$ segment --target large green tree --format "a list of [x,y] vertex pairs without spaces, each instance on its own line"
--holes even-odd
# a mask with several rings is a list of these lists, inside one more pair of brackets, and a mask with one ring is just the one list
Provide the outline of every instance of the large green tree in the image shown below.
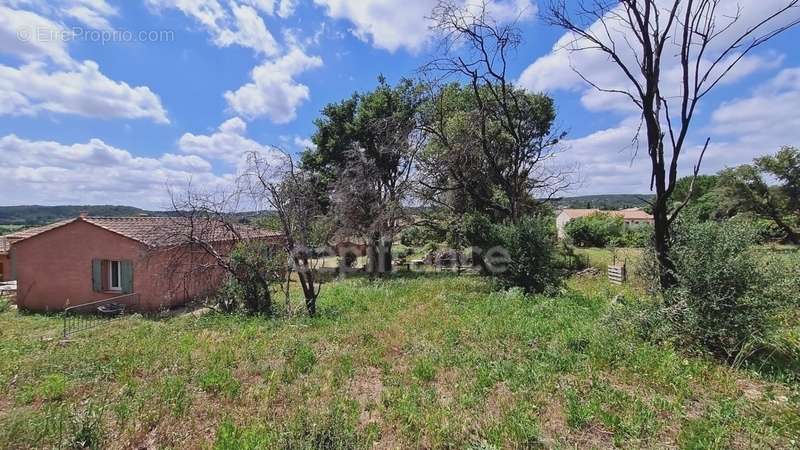
[[367,241],[369,250],[369,269],[373,274],[391,271],[391,248],[401,220],[405,214],[405,204],[410,193],[410,177],[417,149],[421,141],[417,123],[420,89],[410,80],[404,79],[392,87],[383,77],[379,77],[378,85],[374,90],[354,95],[349,99],[326,106],[316,123],[317,129],[312,139],[317,148],[306,151],[302,158],[302,168],[317,175],[322,198],[329,199],[335,216],[339,219],[340,233],[348,236],[359,235]]
[[560,139],[564,136],[554,126],[556,114],[553,99],[543,94],[532,93],[518,87],[508,77],[509,61],[521,39],[520,31],[512,24],[502,24],[492,18],[488,8],[476,8],[456,2],[442,1],[433,11],[434,27],[440,34],[444,51],[423,69],[434,80],[447,80],[447,84],[435,83],[431,85],[430,99],[424,111],[425,127],[429,140],[423,160],[421,179],[434,203],[450,206],[456,214],[465,209],[491,215],[496,220],[508,220],[515,223],[536,208],[536,199],[551,196],[569,184],[569,174],[559,169],[551,161],[558,152]]
[[[785,232],[788,240],[795,244],[800,244],[800,194],[800,151],[793,147],[783,147],[775,156],[769,155],[755,159],[753,164],[748,164],[725,170],[720,173],[720,185],[725,196],[737,212],[749,212],[773,221],[779,228]],[[769,184],[768,179],[778,181],[774,186]]]

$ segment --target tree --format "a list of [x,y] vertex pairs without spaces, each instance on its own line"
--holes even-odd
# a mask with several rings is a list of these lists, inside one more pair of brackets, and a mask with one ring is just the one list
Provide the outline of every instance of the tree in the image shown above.
[[[784,147],[774,156],[764,156],[756,159],[752,165],[744,165],[722,171],[720,175],[720,184],[725,196],[731,202],[734,209],[741,212],[750,212],[774,222],[786,235],[788,240],[795,244],[800,244],[800,232],[796,231],[800,223],[800,151],[792,147]],[[765,177],[773,178],[782,184],[770,186]]]
[[[281,270],[279,258],[275,258],[274,249],[262,241],[266,234],[250,227],[244,226],[238,222],[235,212],[241,197],[241,191],[206,193],[188,186],[185,194],[180,195],[170,192],[172,207],[171,223],[152,232],[161,240],[170,244],[153,249],[154,255],[164,252],[170,258],[167,263],[170,273],[170,280],[176,277],[186,280],[213,279],[218,269],[222,269],[236,284],[247,312],[270,315],[274,314],[271,284],[278,279]],[[223,299],[223,309],[231,310],[239,306],[235,300]]]
[[304,297],[307,312],[312,317],[316,315],[318,299],[322,284],[319,280],[315,265],[315,247],[327,241],[328,235],[324,227],[316,227],[322,215],[313,178],[307,173],[297,170],[293,158],[284,152],[281,158],[275,160],[258,152],[250,152],[247,157],[247,168],[240,178],[240,182],[250,194],[254,204],[273,210],[278,216],[285,239],[285,249],[292,269],[297,273]]
[[419,89],[411,80],[403,79],[395,86],[391,86],[380,76],[377,89],[353,97],[341,103],[329,105],[324,110],[325,119],[317,122],[318,129],[313,138],[318,148],[303,155],[303,168],[318,175],[327,183],[324,187],[330,195],[335,215],[339,218],[342,232],[359,234],[367,241],[369,249],[369,265],[371,273],[391,272],[391,248],[401,220],[405,215],[405,204],[410,193],[412,169],[422,138],[417,125],[418,105],[420,101]]
[[441,38],[442,55],[424,66],[422,71],[437,81],[430,84],[430,98],[425,113],[425,130],[430,140],[420,177],[429,202],[448,206],[456,211],[474,209],[498,218],[516,222],[533,209],[537,198],[550,197],[570,184],[569,173],[557,170],[551,163],[559,149],[558,144],[564,134],[554,128],[555,112],[553,100],[545,95],[530,93],[513,85],[508,76],[508,59],[520,43],[520,32],[513,24],[501,25],[490,16],[485,3],[477,7],[453,1],[441,1],[433,11],[434,28]]
[[673,208],[687,201],[687,205],[682,214],[687,214],[703,221],[722,218],[726,216],[724,209],[724,203],[719,187],[719,175],[699,175],[696,177],[692,176],[688,176],[678,179],[677,183],[672,195]]
[[[599,91],[625,96],[640,112],[651,166],[650,182],[656,196],[653,202],[654,230],[654,248],[660,271],[660,283],[666,287],[673,283],[673,266],[669,254],[671,225],[690,198],[674,207],[669,203],[678,179],[678,168],[697,108],[710,91],[721,82],[744,56],[773,37],[800,22],[795,16],[782,23],[778,20],[797,8],[798,0],[787,1],[753,24],[740,24],[741,8],[735,7],[730,14],[722,9],[734,3],[720,0],[579,0],[576,5],[566,0],[554,0],[549,9],[548,19],[550,23],[566,30],[575,38],[567,45],[569,50],[580,52],[601,52],[618,68],[625,81],[625,86],[602,86],[591,80],[591,74],[576,70],[582,79]],[[680,82],[679,89],[671,89],[666,78],[672,53],[677,55],[676,67]],[[694,168],[695,177],[709,143],[707,138]]]
[[593,247],[604,247],[621,238],[625,230],[625,226],[623,217],[612,213],[601,212],[597,212],[590,215],[572,220],[565,225],[565,232],[573,243],[582,247],[588,246]]

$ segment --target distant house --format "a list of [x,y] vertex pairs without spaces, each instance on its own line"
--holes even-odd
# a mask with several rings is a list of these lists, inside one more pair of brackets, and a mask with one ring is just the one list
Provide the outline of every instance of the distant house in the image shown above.
[[[601,211],[603,212],[620,216],[623,218],[624,222],[627,227],[649,224],[654,224],[653,216],[647,213],[640,208],[629,208],[616,211]],[[566,237],[565,228],[566,224],[572,220],[582,217],[588,216],[594,213],[601,212],[599,209],[561,209],[556,216],[556,222],[558,238],[562,239]]]
[[[158,217],[81,217],[57,222],[46,226],[28,229],[6,236],[17,289],[16,304],[23,309],[41,311],[58,311],[66,307],[135,293],[139,309],[146,311],[154,311],[181,303],[216,290],[225,274],[204,250],[183,243],[187,241],[181,236],[192,236],[195,231],[191,224],[178,218]],[[278,244],[283,242],[282,235],[236,224],[238,235],[245,239],[259,239]],[[234,236],[224,227],[215,227],[220,231],[210,235],[214,250],[223,253],[230,248]],[[191,268],[206,268],[199,272]]]
[[12,280],[12,275],[11,262],[9,254],[9,244],[8,240],[4,237],[0,235],[0,282]]

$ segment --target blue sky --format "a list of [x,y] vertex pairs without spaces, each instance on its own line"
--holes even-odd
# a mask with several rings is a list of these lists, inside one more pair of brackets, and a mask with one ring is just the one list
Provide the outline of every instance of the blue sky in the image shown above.
[[[324,105],[375,86],[377,75],[383,74],[391,81],[414,75],[416,68],[430,58],[435,46],[426,19],[434,0],[154,0],[132,1],[96,0],[0,0],[0,197],[0,204],[126,204],[158,209],[166,204],[166,186],[191,181],[212,189],[229,183],[241,165],[241,152],[276,145],[293,152],[302,150],[314,130],[313,122]],[[559,164],[580,164],[581,183],[571,193],[641,193],[647,191],[647,161],[629,146],[639,122],[624,102],[602,96],[574,77],[570,63],[613,85],[617,82],[612,64],[599,58],[567,56],[553,48],[564,33],[539,21],[536,2],[526,0],[498,0],[490,3],[500,21],[518,17],[524,40],[512,62],[513,74],[525,88],[548,92],[556,98],[559,125],[570,133]],[[785,145],[800,144],[800,56],[796,49],[800,31],[793,29],[744,58],[727,84],[721,86],[702,104],[683,168],[685,174],[696,156],[696,145],[710,135],[712,141],[703,171],[709,172],[745,162]],[[741,0],[743,24],[756,19],[785,1],[777,0]],[[98,41],[121,32],[155,32],[157,39],[117,35],[108,42]],[[69,39],[59,39],[55,32],[65,32]]]

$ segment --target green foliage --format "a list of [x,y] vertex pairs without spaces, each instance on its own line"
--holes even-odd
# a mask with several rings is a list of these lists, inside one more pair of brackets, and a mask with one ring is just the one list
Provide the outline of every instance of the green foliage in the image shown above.
[[590,215],[571,220],[565,226],[565,231],[567,235],[574,244],[581,247],[604,247],[621,238],[625,228],[623,217],[614,214],[602,212],[597,212]]
[[298,344],[288,348],[284,351],[284,355],[286,363],[282,376],[284,381],[291,382],[295,380],[298,376],[310,373],[317,361],[313,348],[305,344]]
[[[720,173],[720,187],[733,212],[748,212],[773,221],[783,232],[788,240],[795,244],[800,244],[800,186],[800,150],[790,147],[784,147],[774,157],[770,155],[755,159],[754,164],[727,169]],[[768,183],[769,178],[777,180],[779,184],[772,186]]]
[[425,383],[433,381],[435,379],[437,371],[436,367],[433,362],[433,361],[428,358],[420,358],[415,364],[412,370],[412,375],[417,379]]
[[[552,216],[528,216],[521,219],[517,224],[492,224],[485,215],[470,214],[464,218],[464,230],[466,239],[473,247],[473,255],[480,255],[480,260],[476,262],[497,279],[502,287],[518,286],[527,292],[543,292],[560,286],[562,275],[557,262],[557,252],[554,226]],[[504,256],[508,256],[507,260],[498,264],[492,260],[504,261]]]
[[590,195],[561,198],[553,202],[558,208],[583,209],[619,210],[629,208],[643,208],[648,206],[647,200],[653,196],[650,194],[599,194],[597,195]]
[[280,279],[280,274],[286,269],[286,256],[284,252],[272,247],[261,241],[248,241],[238,243],[230,253],[230,265],[233,272],[223,284],[219,290],[215,298],[217,306],[224,312],[233,312],[241,310],[251,314],[272,314],[272,303],[270,285],[273,281]]
[[446,238],[445,234],[433,229],[429,227],[415,225],[407,228],[402,231],[400,235],[400,242],[404,245],[410,247],[422,247],[430,243],[438,243],[443,242]]
[[685,221],[678,224],[673,233],[671,256],[674,265],[675,285],[660,293],[661,299],[647,321],[657,339],[669,340],[703,349],[729,360],[743,356],[743,352],[758,348],[766,342],[769,333],[775,329],[777,314],[795,298],[794,290],[785,284],[788,274],[778,269],[780,260],[758,256],[751,246],[757,239],[757,230],[747,221],[710,222],[698,223]]
[[621,235],[610,240],[610,245],[616,247],[621,247],[638,248],[647,247],[652,242],[653,230],[653,226],[649,224],[641,224],[632,226],[624,227]]

